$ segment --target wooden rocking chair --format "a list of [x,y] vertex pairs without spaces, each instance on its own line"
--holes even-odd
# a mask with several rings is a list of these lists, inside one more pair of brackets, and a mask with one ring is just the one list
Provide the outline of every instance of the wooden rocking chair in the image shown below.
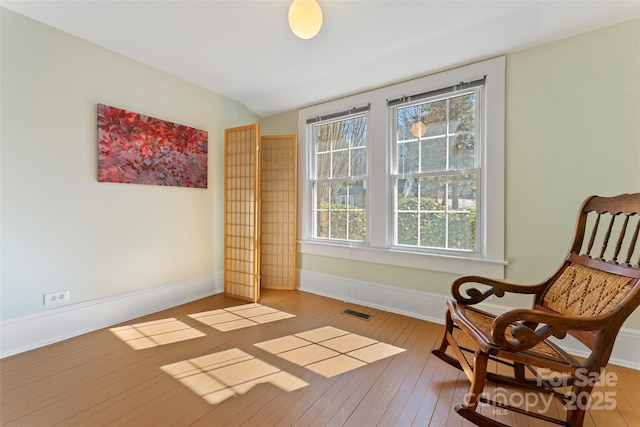
[[[590,197],[581,205],[569,253],[559,269],[546,281],[533,285],[522,285],[476,276],[461,277],[452,283],[453,299],[448,302],[443,341],[432,353],[451,365],[465,372],[471,383],[464,402],[455,407],[457,413],[478,426],[507,426],[477,411],[479,401],[497,407],[565,426],[579,427],[583,425],[588,400],[595,382],[608,362],[616,337],[623,322],[640,305],[640,193],[607,197]],[[565,407],[565,421],[530,409],[511,405],[481,396],[486,380],[515,387],[519,390],[548,393],[558,398]],[[497,316],[473,307],[490,296],[502,297],[508,292],[531,295],[534,299],[532,309],[514,309]],[[588,358],[580,362],[549,340],[551,335],[562,340],[568,333],[588,347]],[[488,371],[489,359],[513,367],[513,376]],[[466,348],[458,344],[466,334],[475,344],[475,349]],[[540,369],[567,375],[550,379],[540,376]],[[472,362],[466,358],[473,353]],[[453,355],[445,353],[449,347]]]

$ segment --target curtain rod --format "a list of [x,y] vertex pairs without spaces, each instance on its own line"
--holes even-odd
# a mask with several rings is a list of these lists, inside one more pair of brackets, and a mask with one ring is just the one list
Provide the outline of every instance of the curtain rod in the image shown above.
[[405,103],[419,100],[436,96],[454,92],[484,85],[485,84],[486,76],[481,79],[468,82],[461,82],[457,85],[409,96],[404,96],[395,99],[387,100],[387,103],[389,107]]
[[335,113],[328,114],[323,116],[318,116],[308,119],[307,119],[306,123],[309,124],[330,120],[338,118],[352,115],[357,114],[364,112],[369,111],[370,107],[370,103],[365,106],[351,108],[351,109]]

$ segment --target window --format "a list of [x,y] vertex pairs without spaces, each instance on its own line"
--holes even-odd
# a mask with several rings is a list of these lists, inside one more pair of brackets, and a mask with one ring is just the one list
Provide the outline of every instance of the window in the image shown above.
[[[354,95],[298,110],[300,143],[298,153],[302,160],[299,177],[299,223],[300,253],[461,274],[474,274],[501,278],[504,274],[504,171],[505,57],[501,57]],[[338,110],[344,113],[325,115]],[[352,106],[369,106],[360,110]]]
[[308,127],[311,142],[312,170],[311,184],[313,197],[313,238],[362,242],[366,239],[366,232],[367,142],[367,118],[366,113],[353,114],[353,110],[343,114],[348,117],[335,118],[335,115],[327,119],[319,118],[312,120]]
[[[478,235],[483,234],[477,230],[482,221],[477,221],[478,211],[478,199],[477,195],[481,173],[482,132],[480,127],[483,107],[482,98],[484,79],[471,84],[456,86],[438,91],[436,95],[424,94],[389,102],[391,113],[393,163],[392,167],[393,209],[393,242],[396,246],[438,250],[453,250],[475,253],[479,250]],[[459,86],[467,86],[466,90]]]

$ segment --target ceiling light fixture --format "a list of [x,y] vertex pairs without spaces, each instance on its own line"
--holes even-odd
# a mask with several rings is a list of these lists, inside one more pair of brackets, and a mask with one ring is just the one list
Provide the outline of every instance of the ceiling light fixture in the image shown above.
[[418,121],[414,123],[413,123],[411,127],[411,133],[414,137],[418,138],[419,137],[423,137],[426,133],[427,128],[426,124],[422,121]]
[[293,0],[288,11],[288,19],[289,25],[293,33],[298,37],[302,39],[309,39],[317,35],[321,28],[323,19],[322,10],[316,0]]

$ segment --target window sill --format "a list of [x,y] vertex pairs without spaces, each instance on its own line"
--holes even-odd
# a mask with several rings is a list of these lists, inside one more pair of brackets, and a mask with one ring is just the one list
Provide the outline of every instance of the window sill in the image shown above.
[[502,260],[495,260],[457,256],[413,252],[390,249],[341,245],[322,242],[308,241],[298,241],[297,248],[298,253],[382,264],[465,275],[480,275],[500,279],[504,279],[504,268],[509,262]]

